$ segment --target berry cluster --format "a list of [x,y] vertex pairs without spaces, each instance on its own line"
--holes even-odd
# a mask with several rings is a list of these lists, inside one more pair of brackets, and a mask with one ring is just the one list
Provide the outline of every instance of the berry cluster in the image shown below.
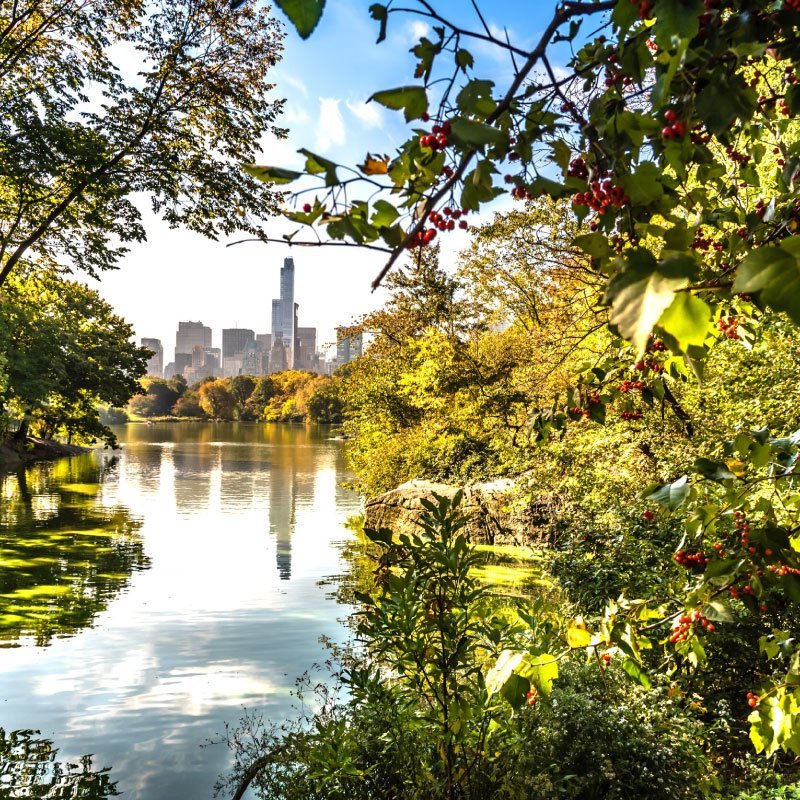
[[720,318],[717,322],[717,327],[727,338],[735,340],[742,339],[738,332],[739,318],[734,316]]
[[621,412],[621,418],[624,420],[638,420],[643,418],[643,413],[638,411],[628,411],[626,410]]
[[436,229],[430,228],[423,228],[414,235],[406,244],[407,249],[413,249],[422,247],[428,244],[436,238],[437,233]]
[[526,701],[528,706],[533,706],[537,703],[538,697],[538,690],[533,686],[530,691],[526,695]]
[[650,522],[654,520],[656,515],[651,509],[644,509],[643,514],[642,514],[646,521]]
[[710,633],[715,630],[715,626],[697,610],[691,614],[683,615],[678,618],[674,624],[672,634],[669,638],[669,642],[674,643],[686,641],[690,635],[692,627],[699,624],[703,628]]
[[[751,692],[747,692],[747,702],[750,708],[754,708],[757,706],[760,700],[760,697]],[[794,0],[798,5],[799,10],[800,8],[800,0]],[[789,2],[789,0],[786,1]]]
[[755,596],[755,592],[751,586],[748,584],[739,589],[739,588],[735,586],[731,587],[729,592],[730,596],[734,599],[740,599],[742,595],[753,597]]
[[712,248],[717,251],[720,251],[724,249],[724,245],[720,242],[715,242],[710,238],[704,237],[704,232],[702,227],[699,227],[695,233],[695,237],[690,246],[696,250],[707,250]]
[[604,664],[604,665],[608,666],[610,663],[611,659],[611,655],[608,653],[601,653],[600,658]]
[[780,577],[784,577],[790,575],[797,577],[800,577],[800,569],[795,568],[784,564],[774,564],[768,566],[767,569],[771,572]]
[[645,349],[646,353],[664,352],[668,349],[665,344],[662,340],[653,338],[651,337]]
[[635,381],[630,381],[626,379],[617,387],[619,391],[626,394],[633,390],[643,391],[645,387],[645,382],[637,380]]
[[429,135],[424,135],[420,137],[420,145],[425,148],[429,148],[435,151],[444,149],[448,146],[449,142],[448,138],[451,132],[451,124],[446,120],[442,125],[435,124],[432,128],[432,133]]
[[588,180],[589,174],[587,165],[583,157],[578,157],[570,161],[566,176],[578,178],[582,180]]
[[459,218],[468,213],[467,209],[460,209],[453,210],[449,207],[445,207],[441,214],[435,211],[430,212],[428,219],[439,231],[451,231],[455,229],[457,220],[459,229],[466,229],[468,225],[467,221]]
[[743,166],[747,164],[750,160],[750,156],[736,150],[732,145],[728,145],[725,149],[726,153],[731,160]]
[[734,515],[735,524],[740,533],[741,543],[742,548],[745,549],[749,546],[749,540],[750,526],[746,519],[746,515],[745,512],[735,510]]
[[614,185],[609,178],[602,181],[596,180],[589,183],[590,191],[574,194],[573,203],[579,206],[586,206],[599,213],[604,213],[611,206],[619,209],[628,202],[629,198],[621,187]]
[[646,358],[638,361],[634,364],[634,368],[639,371],[643,371],[647,368],[649,368],[655,373],[660,373],[665,371],[665,367],[654,359],[650,358]]
[[695,572],[702,572],[707,565],[710,559],[703,552],[688,552],[680,549],[674,556],[675,561],[680,565]]
[[687,132],[686,123],[682,120],[680,120],[676,111],[672,109],[668,109],[664,115],[666,126],[662,129],[661,134],[663,141],[670,141],[684,138]]
[[590,415],[589,409],[578,407],[572,407],[568,409],[570,414],[576,415],[580,415],[586,417]]
[[533,195],[523,186],[515,186],[511,191],[511,195],[516,199],[524,199],[529,200],[533,199]]

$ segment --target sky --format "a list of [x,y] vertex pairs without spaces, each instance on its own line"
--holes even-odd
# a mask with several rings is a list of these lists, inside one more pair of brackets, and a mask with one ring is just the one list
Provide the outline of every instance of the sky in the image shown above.
[[[369,285],[384,263],[384,253],[354,248],[290,248],[280,244],[246,243],[227,246],[241,236],[215,242],[185,230],[173,230],[150,213],[145,202],[141,204],[149,241],[133,245],[117,271],[104,274],[94,286],[135,329],[136,336],[162,339],[166,362],[172,360],[178,320],[198,320],[212,327],[215,347],[221,346],[221,328],[248,327],[259,333],[270,331],[271,299],[278,296],[279,270],[285,256],[293,256],[296,269],[295,299],[299,304],[299,325],[318,327],[318,346],[335,341],[335,326],[349,323],[380,305],[387,297],[383,289],[373,293]],[[318,29],[304,42],[287,23],[283,57],[272,73],[274,99],[286,98],[285,111],[276,124],[289,129],[288,139],[265,138],[258,163],[301,169],[304,159],[296,151],[303,146],[342,164],[362,163],[367,152],[392,154],[409,132],[400,114],[366,101],[374,91],[413,83],[414,57],[407,51],[430,29],[422,19],[404,13],[390,16],[387,40],[377,46],[378,24],[368,16],[369,0],[329,0]],[[531,45],[552,16],[555,0],[534,3],[510,0],[481,8],[491,29],[501,33],[505,25],[514,44]],[[476,59],[476,74],[496,80],[498,94],[512,75],[511,61],[482,42],[467,45]],[[469,1],[447,0],[437,6],[439,12],[471,29],[479,24]],[[458,230],[442,238],[443,262],[452,264],[469,239]],[[287,220],[278,217],[266,225],[271,236],[280,236],[297,228]],[[494,206],[497,211],[511,204],[501,197]]]

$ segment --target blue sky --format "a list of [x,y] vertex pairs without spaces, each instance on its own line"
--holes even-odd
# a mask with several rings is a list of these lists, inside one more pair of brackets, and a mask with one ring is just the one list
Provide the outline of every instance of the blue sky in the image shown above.
[[[320,342],[332,341],[336,324],[345,324],[380,304],[384,294],[370,292],[370,282],[383,264],[382,253],[345,248],[287,248],[281,245],[243,244],[228,248],[185,231],[174,231],[147,214],[148,243],[135,246],[117,272],[105,274],[97,288],[135,326],[137,335],[161,338],[165,348],[165,360],[171,360],[178,320],[199,319],[214,329],[215,347],[220,345],[222,327],[247,327],[263,333],[270,329],[270,301],[278,292],[278,272],[284,256],[293,255],[297,269],[296,297],[300,305],[300,324],[318,326]],[[401,115],[365,101],[376,90],[413,83],[414,58],[408,51],[429,26],[422,19],[408,14],[390,15],[387,40],[376,46],[378,24],[368,16],[369,0],[330,0],[319,26],[308,40],[302,41],[288,23],[283,58],[273,72],[274,96],[287,99],[284,115],[279,124],[290,129],[288,140],[266,140],[260,163],[294,167],[303,165],[297,149],[304,146],[342,164],[357,164],[368,151],[391,154],[408,133]],[[535,3],[513,0],[481,8],[493,31],[508,30],[514,44],[531,46],[551,17],[556,3],[551,0]],[[511,75],[511,61],[486,43],[465,44],[475,57],[475,74],[495,80],[500,93]],[[480,25],[469,2],[446,0],[436,10],[472,30]],[[467,237],[458,232],[445,237],[444,258],[452,263]],[[288,221],[277,219],[269,223],[271,233],[278,236],[294,228]],[[500,199],[496,208],[508,207],[508,201]]]

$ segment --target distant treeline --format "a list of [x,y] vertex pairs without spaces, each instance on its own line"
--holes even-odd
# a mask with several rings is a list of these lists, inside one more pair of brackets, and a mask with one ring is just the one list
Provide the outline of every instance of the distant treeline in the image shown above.
[[146,375],[141,381],[143,393],[135,395],[128,403],[125,415],[110,408],[106,413],[108,423],[123,422],[128,418],[141,418],[170,417],[233,420],[328,423],[339,424],[342,420],[342,402],[339,378],[323,376],[299,370],[291,370],[260,377],[244,375],[220,379],[206,378],[189,387],[181,375],[168,380]]

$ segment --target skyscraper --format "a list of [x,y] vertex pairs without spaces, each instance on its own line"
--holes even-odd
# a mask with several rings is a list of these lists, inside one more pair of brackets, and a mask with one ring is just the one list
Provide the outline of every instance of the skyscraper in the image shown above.
[[295,342],[297,326],[297,306],[294,301],[294,279],[295,275],[293,257],[287,257],[284,261],[280,274],[280,298],[272,301],[272,329],[271,327],[273,349],[276,339],[281,339],[286,350],[286,363],[288,368],[293,368],[294,364]]
[[345,328],[339,327],[336,329],[337,337],[337,353],[336,360],[338,365],[345,364],[362,355],[363,347],[363,337],[360,333],[354,337],[344,335]]
[[228,377],[238,375],[243,368],[244,355],[249,345],[255,342],[254,330],[234,328],[222,330],[222,360],[223,376]]
[[212,347],[212,332],[210,327],[205,326],[200,322],[185,321],[187,322],[179,322],[179,327],[176,336],[176,345],[175,349],[176,357],[176,368],[178,363],[177,354],[185,354],[191,356],[196,345],[200,345],[203,349]]
[[162,377],[164,365],[163,362],[163,347],[160,339],[150,338],[141,338],[141,345],[153,351],[154,355],[147,361],[147,374],[159,377]]
[[317,330],[312,327],[297,327],[296,338],[295,368],[313,371],[315,368],[316,362],[315,358],[316,354]]

